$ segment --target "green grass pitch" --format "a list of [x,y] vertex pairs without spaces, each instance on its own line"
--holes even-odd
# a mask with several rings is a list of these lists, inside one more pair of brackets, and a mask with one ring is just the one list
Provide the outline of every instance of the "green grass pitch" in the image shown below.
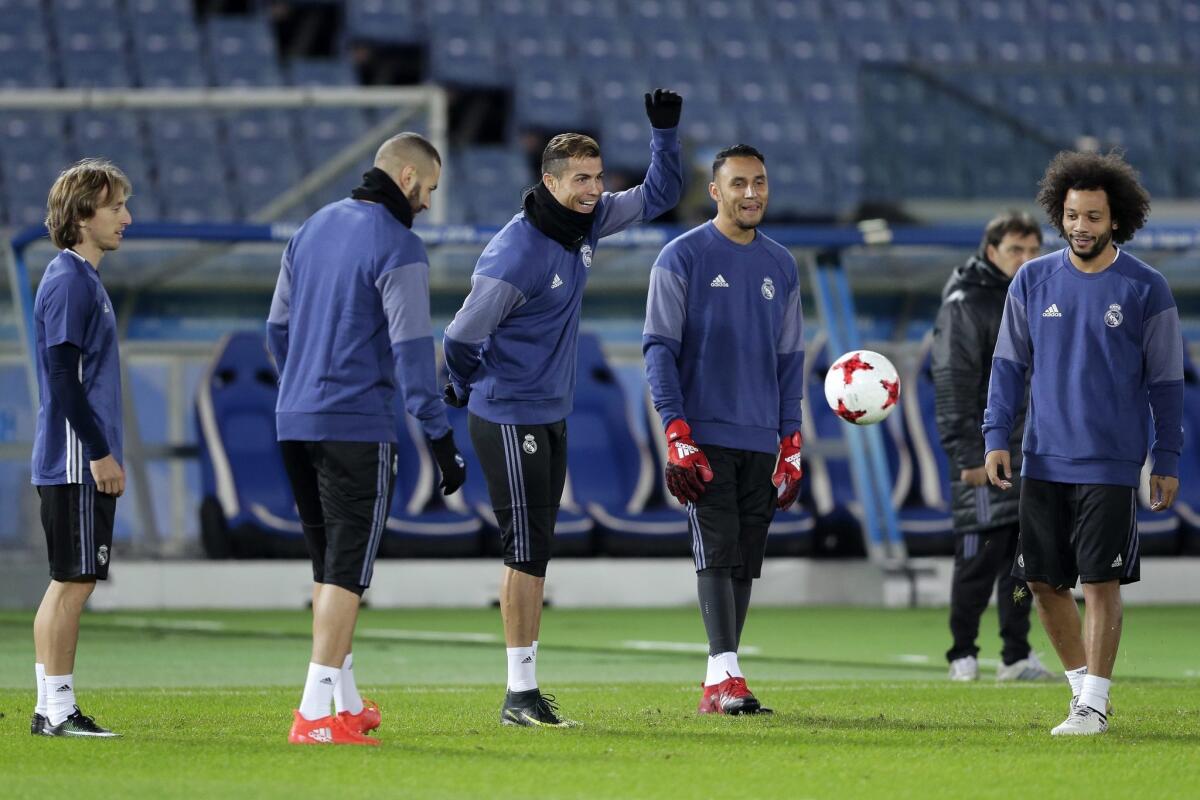
[[[945,610],[773,609],[753,609],[742,644],[749,685],[776,715],[743,719],[695,716],[704,661],[702,628],[695,610],[546,610],[539,656],[539,681],[583,727],[570,730],[512,729],[497,724],[505,671],[498,612],[491,610],[364,610],[355,651],[358,684],[384,711],[380,748],[299,748],[284,742],[308,662],[308,615],[301,612],[90,613],[84,620],[76,676],[85,711],[126,735],[118,741],[36,739],[27,733],[33,704],[31,614],[0,613],[0,797],[194,798],[470,797],[757,798],[1167,798],[1200,796],[1200,611],[1195,608],[1128,608],[1109,734],[1096,738],[1052,740],[1048,730],[1064,718],[1069,697],[1066,685],[996,685],[988,668],[977,685],[950,684],[945,678]],[[1000,645],[991,611],[983,621],[982,657],[995,657]],[[1049,665],[1056,663],[1035,620],[1033,638]]]

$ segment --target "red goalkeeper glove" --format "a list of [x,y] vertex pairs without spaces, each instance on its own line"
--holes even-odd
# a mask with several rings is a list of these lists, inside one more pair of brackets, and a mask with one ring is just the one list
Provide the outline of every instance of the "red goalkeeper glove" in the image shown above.
[[794,503],[800,491],[800,481],[803,475],[801,463],[801,450],[803,442],[801,431],[795,431],[780,442],[779,457],[772,481],[777,488],[777,504],[779,509],[786,510]]
[[694,502],[705,492],[704,483],[711,481],[713,477],[713,472],[705,456],[692,439],[690,429],[686,422],[681,419],[675,419],[669,424],[666,430],[668,445],[668,462],[665,469],[668,490],[681,503]]

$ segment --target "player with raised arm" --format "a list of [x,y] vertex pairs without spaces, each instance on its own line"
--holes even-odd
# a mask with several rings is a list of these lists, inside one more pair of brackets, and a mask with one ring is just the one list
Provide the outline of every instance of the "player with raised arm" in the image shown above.
[[[1128,242],[1146,221],[1151,204],[1132,167],[1116,154],[1061,152],[1052,160],[1042,180],[1037,200],[1069,246],[1026,263],[1010,285],[994,354],[983,428],[986,445],[985,468],[992,484],[1009,490],[1012,474],[1008,444],[1014,420],[1023,401],[1028,372],[1030,396],[1023,443],[1019,544],[1013,575],[1029,584],[1043,625],[1063,665],[1072,690],[1069,716],[1052,735],[1093,735],[1107,731],[1110,684],[1122,630],[1121,585],[1140,580],[1136,493],[1147,452],[1150,421],[1154,428],[1150,489],[1153,510],[1170,509],[1178,490],[1178,467],[1182,444],[1183,364],[1179,314],[1164,276],[1116,245]],[[1072,589],[1081,580],[1087,610],[1083,632]]]
[[536,660],[546,571],[566,475],[566,418],[572,410],[576,377],[577,337],[583,294],[597,241],[643,221],[650,221],[674,207],[680,197],[683,180],[677,129],[683,99],[670,91],[658,90],[644,97],[651,128],[651,161],[643,183],[620,193],[605,193],[599,145],[588,136],[572,132],[554,136],[543,151],[541,180],[523,195],[523,209],[489,242],[476,264],[468,297],[445,332],[444,346],[450,381],[446,388],[446,402],[470,408],[469,431],[486,477],[491,502],[502,531],[505,566],[499,595],[508,657],[508,684],[500,718],[505,725],[565,727],[574,724],[558,715],[553,697],[541,694],[536,680]]
[[708,193],[718,204],[715,218],[671,241],[660,254],[651,273],[643,342],[647,379],[668,440],[667,484],[672,494],[687,506],[701,613],[709,642],[709,657],[698,713],[734,714],[767,712],[748,688],[736,657],[750,602],[752,581],[761,575],[768,530],[776,509],[788,509],[798,496],[801,476],[801,411],[804,359],[803,320],[797,264],[788,250],[757,230],[767,207],[769,183],[763,154],[744,143],[718,152]]
[[40,398],[32,459],[32,483],[37,486],[52,578],[34,619],[37,701],[30,728],[33,735],[85,737],[117,737],[81,712],[76,702],[74,666],[81,613],[98,580],[106,580],[111,560],[116,499],[124,490],[121,380],[115,310],[99,275],[104,254],[119,249],[125,228],[133,222],[127,204],[133,189],[122,171],[107,161],[87,158],[61,173],[49,192],[46,226],[59,253],[49,264],[38,287],[34,307],[38,381]]
[[392,401],[399,383],[408,413],[420,421],[442,474],[441,489],[449,495],[465,481],[464,461],[456,448],[437,386],[429,306],[428,261],[422,240],[410,230],[415,215],[428,208],[441,174],[441,159],[435,147],[417,133],[400,133],[382,144],[362,185],[347,198],[321,208],[296,231],[285,250],[267,325],[268,345],[281,376],[276,417],[278,437],[313,566],[313,648],[304,691],[289,734],[291,744],[379,744],[365,734],[382,723],[379,708],[359,695],[353,675],[352,641],[362,593],[371,583],[374,564],[392,501],[396,467],[397,422]]

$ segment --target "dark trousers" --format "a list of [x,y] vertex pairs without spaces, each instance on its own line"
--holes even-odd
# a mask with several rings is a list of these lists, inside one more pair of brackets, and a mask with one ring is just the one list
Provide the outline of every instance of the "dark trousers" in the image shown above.
[[986,609],[995,584],[1001,637],[1003,642],[1002,657],[1004,664],[1008,665],[1027,657],[1030,651],[1028,639],[1032,598],[1024,582],[1012,577],[1011,573],[1018,542],[1018,526],[1014,524],[977,532],[956,534],[955,558],[951,594],[950,629],[953,636],[953,645],[946,655],[948,661],[979,654],[977,640],[981,616]]

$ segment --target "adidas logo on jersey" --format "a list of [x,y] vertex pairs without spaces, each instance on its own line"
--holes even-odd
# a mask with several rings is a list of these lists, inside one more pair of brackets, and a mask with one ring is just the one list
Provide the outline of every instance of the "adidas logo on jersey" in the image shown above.
[[722,288],[729,288],[729,284],[720,273],[712,281],[710,284],[711,287]]
[[562,280],[558,274],[555,274],[552,281],[551,285],[551,289],[555,289],[560,287],[564,284]]
[[1056,304],[1053,304],[1043,312],[1042,316],[1047,318],[1054,317],[1063,317]]
[[1110,566],[1112,568],[1117,568],[1122,566],[1123,562],[1122,558],[1120,554],[1118,554]]

